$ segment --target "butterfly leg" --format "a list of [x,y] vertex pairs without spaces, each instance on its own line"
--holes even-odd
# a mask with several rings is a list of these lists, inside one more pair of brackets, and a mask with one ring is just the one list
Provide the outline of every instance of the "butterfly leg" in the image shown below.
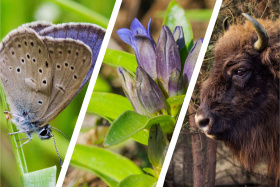
[[21,133],[28,133],[30,131],[16,131],[18,132],[8,133],[8,135],[13,135]]
[[31,134],[28,134],[29,138],[27,138],[28,140],[27,141],[23,143],[19,146],[16,148],[19,148],[28,143],[33,139]]
[[24,117],[10,112],[8,111],[4,111],[4,113],[6,117],[7,121],[8,121],[13,118],[14,118],[18,119],[16,120],[20,122],[24,121]]
[[21,138],[23,139],[15,140],[18,142],[24,140],[31,139],[29,138]]

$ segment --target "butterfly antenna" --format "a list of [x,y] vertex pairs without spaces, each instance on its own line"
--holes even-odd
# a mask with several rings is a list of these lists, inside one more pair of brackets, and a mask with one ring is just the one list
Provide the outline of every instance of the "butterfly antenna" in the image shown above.
[[57,149],[56,143],[53,135],[52,136],[54,143],[55,149],[59,159],[61,167],[62,167],[62,165],[63,163],[61,158]]
[[70,142],[69,138],[61,131],[58,129],[50,126],[50,128],[54,129],[59,132]]

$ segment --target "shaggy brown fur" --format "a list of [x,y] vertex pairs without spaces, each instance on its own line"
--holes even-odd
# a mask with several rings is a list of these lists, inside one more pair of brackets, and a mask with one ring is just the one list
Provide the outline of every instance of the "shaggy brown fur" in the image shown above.
[[257,20],[265,28],[269,35],[269,44],[267,48],[260,53],[254,50],[253,45],[257,39],[257,35],[251,24],[247,21],[242,25],[234,25],[229,28],[216,44],[214,53],[215,61],[209,78],[203,83],[201,91],[201,105],[196,115],[202,115],[208,118],[205,122],[199,125],[208,129],[204,131],[208,136],[218,140],[222,140],[232,151],[234,155],[246,169],[253,171],[256,165],[265,159],[267,163],[269,175],[278,180],[279,178],[279,82],[280,74],[279,70],[280,34],[280,21],[273,22],[269,20]]

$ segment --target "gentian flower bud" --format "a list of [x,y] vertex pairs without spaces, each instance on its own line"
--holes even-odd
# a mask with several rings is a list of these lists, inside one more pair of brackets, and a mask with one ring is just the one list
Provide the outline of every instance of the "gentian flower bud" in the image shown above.
[[153,48],[152,44],[148,38],[144,36],[136,35],[134,38],[135,44],[137,47],[139,55],[137,56],[139,56],[137,62],[138,60],[138,66],[139,66],[146,71],[153,80],[156,80],[157,78],[156,65],[156,54]]
[[156,66],[158,81],[161,85],[167,94],[168,90],[168,84],[169,78],[173,69],[177,69],[181,72],[181,66],[179,50],[171,32],[168,27],[164,25],[162,28],[156,49],[157,62]]
[[199,39],[192,48],[185,62],[183,73],[183,79],[185,84],[187,84],[189,83],[197,60],[200,50],[201,47],[203,42],[203,39]]
[[136,86],[136,82],[135,77],[134,77],[123,68],[121,67],[122,68],[117,68],[117,72],[120,79],[123,90],[127,98],[128,98],[134,109],[134,111],[140,114],[147,116],[149,116],[149,114],[140,101],[137,95]]
[[162,92],[159,87],[153,79],[140,67],[138,67],[136,73],[136,84],[137,94],[142,104],[145,108],[151,115],[155,115],[156,112],[166,112],[166,103],[165,98]]
[[173,97],[175,96],[182,95],[186,92],[185,91],[183,83],[182,78],[180,75],[180,71],[177,69],[173,69],[173,70],[169,78],[168,87],[168,93],[169,97]]
[[174,30],[173,35],[174,39],[178,46],[179,50],[180,50],[185,46],[185,42],[184,37],[183,28],[180,26],[176,26]]

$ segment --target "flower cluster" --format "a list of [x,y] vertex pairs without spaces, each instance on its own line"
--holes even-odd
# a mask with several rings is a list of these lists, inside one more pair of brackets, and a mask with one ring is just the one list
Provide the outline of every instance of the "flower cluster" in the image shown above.
[[185,94],[187,86],[190,80],[202,42],[202,39],[197,41],[191,50],[183,66],[181,64],[180,51],[185,45],[184,34],[181,26],[177,26],[172,34],[169,28],[165,24],[162,28],[157,44],[155,42],[150,33],[151,18],[149,22],[147,29],[135,18],[132,22],[130,30],[125,28],[120,29],[116,32],[122,40],[131,46],[135,53],[138,65],[136,72],[136,76],[131,74],[122,67],[117,69],[119,76],[121,80],[123,89],[127,97],[130,101],[135,111],[140,114],[148,116],[152,116],[160,114],[167,114],[167,109],[166,100],[167,98]]

